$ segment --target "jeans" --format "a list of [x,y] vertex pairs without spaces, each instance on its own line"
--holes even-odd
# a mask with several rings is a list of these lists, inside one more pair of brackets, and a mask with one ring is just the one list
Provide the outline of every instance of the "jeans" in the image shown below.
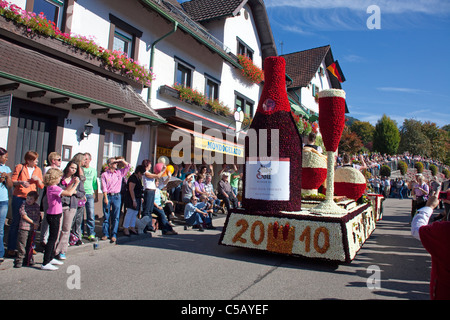
[[8,250],[12,251],[16,250],[17,244],[18,231],[20,219],[20,211],[19,213],[20,208],[24,202],[25,202],[26,198],[16,197],[18,196],[13,196],[12,201],[12,222],[10,225],[8,237]]
[[116,239],[119,225],[120,211],[121,201],[121,197],[120,193],[112,195],[110,194],[107,195],[108,201],[108,206],[103,201],[103,209],[104,219],[102,229],[104,236],[110,238],[110,218],[111,220],[111,237],[115,237]]
[[203,224],[204,221],[203,220],[204,216],[201,214],[197,212],[194,212],[189,218],[185,220],[186,224],[192,226],[196,225]]
[[142,216],[151,216],[151,214],[153,211],[155,195],[155,190],[146,189],[144,192],[144,199]]
[[3,258],[4,256],[4,251],[5,253],[3,240],[4,236],[4,227],[7,214],[8,210],[8,201],[1,201],[0,204],[0,258]]
[[85,206],[86,216],[86,225],[88,233],[88,236],[95,236],[95,223],[94,200],[94,196],[89,194],[86,194],[86,202]]
[[[162,232],[165,233],[165,232],[173,230],[168,221],[164,211],[161,209],[156,208],[158,207],[154,207],[152,212],[158,216],[158,220],[160,224]],[[152,225],[150,221],[149,226],[151,226]]]

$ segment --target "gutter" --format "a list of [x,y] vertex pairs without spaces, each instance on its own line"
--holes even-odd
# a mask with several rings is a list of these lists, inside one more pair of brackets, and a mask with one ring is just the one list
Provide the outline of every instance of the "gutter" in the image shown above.
[[[172,30],[158,39],[154,41],[151,45],[150,62],[150,68],[153,72],[154,60],[155,48],[157,43],[176,32],[178,28],[178,22],[176,21],[174,21],[174,26]],[[151,97],[151,88],[148,88],[148,92],[147,99],[148,104],[150,105]]]

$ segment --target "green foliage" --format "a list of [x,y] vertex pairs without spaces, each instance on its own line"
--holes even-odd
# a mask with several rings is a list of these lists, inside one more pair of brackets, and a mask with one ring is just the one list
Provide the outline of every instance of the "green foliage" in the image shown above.
[[364,145],[367,145],[368,143],[373,141],[373,136],[375,131],[375,127],[368,122],[365,122],[357,120],[351,124],[350,129],[353,132],[359,137]]
[[390,167],[386,165],[382,165],[380,169],[380,176],[389,177],[390,177],[391,173],[391,171]]
[[380,120],[377,123],[375,127],[373,146],[374,150],[375,150],[381,153],[392,154],[390,155],[396,154],[399,146],[400,140],[400,134],[396,122],[384,114]]
[[425,135],[422,131],[422,126],[421,122],[413,119],[405,119],[401,128],[400,133],[401,139],[398,152],[400,153],[407,152],[411,154],[424,155],[429,153],[430,145],[429,141]]
[[417,173],[423,173],[424,167],[423,163],[419,161],[415,163],[414,166],[417,170]]
[[438,171],[438,169],[436,165],[432,164],[430,164],[429,168],[433,176],[437,175]]
[[445,168],[446,169],[443,169],[442,173],[444,174],[445,178],[448,178],[446,179],[450,178],[450,171],[449,170]]
[[398,163],[398,167],[397,167],[400,171],[402,175],[405,175],[407,172],[408,167],[407,163],[403,161],[399,161]]
[[401,128],[400,133],[401,139],[398,151],[400,153],[407,152],[432,158],[440,161],[450,166],[450,133],[444,129],[448,127],[446,125],[441,129],[437,127],[435,123],[427,122],[423,123],[417,120],[411,119],[405,119]]

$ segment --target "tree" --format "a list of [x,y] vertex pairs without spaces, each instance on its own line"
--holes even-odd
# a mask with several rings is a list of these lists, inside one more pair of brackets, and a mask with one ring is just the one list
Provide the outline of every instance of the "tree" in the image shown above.
[[444,161],[446,156],[447,150],[446,142],[448,142],[448,137],[447,132],[437,127],[436,123],[432,123],[427,120],[422,126],[422,131],[429,141],[430,148],[429,152],[426,156],[442,161]]
[[400,153],[407,152],[432,158],[440,161],[447,165],[450,165],[450,132],[445,130],[448,125],[442,128],[438,128],[435,123],[427,122],[423,123],[417,120],[411,119],[405,119],[401,128],[400,133],[401,139],[398,152]]
[[366,122],[358,120],[354,121],[350,127],[350,130],[358,135],[365,147],[367,147],[370,142],[373,142],[373,137],[375,129],[373,125],[368,122]]
[[356,133],[350,131],[350,129],[346,126],[345,125],[341,139],[339,145],[339,152],[345,152],[351,154],[355,154],[360,152],[363,146],[363,144],[360,138],[358,137]]
[[390,154],[396,154],[399,146],[400,140],[400,133],[396,122],[384,114],[380,120],[376,123],[373,142],[373,146],[374,150],[381,153]]
[[412,119],[405,119],[402,126],[400,130],[400,136],[401,138],[398,151],[400,153],[409,152],[410,154],[423,155],[430,153],[430,143],[428,139],[422,130],[422,122]]

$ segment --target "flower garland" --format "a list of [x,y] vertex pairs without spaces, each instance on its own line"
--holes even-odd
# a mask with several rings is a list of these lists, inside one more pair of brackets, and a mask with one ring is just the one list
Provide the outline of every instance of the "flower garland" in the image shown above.
[[175,82],[173,88],[179,91],[181,101],[182,100],[190,103],[194,103],[198,105],[203,106],[207,104],[210,106],[212,111],[217,114],[223,114],[226,116],[232,115],[230,109],[217,99],[211,100],[203,94],[197,90],[182,85]]
[[93,55],[97,57],[101,60],[108,66],[118,71],[124,76],[142,84],[146,86],[150,86],[155,77],[153,73],[149,69],[130,58],[124,53],[116,50],[112,51],[105,49],[98,45],[93,41],[93,37],[88,37],[65,33],[58,29],[55,23],[47,19],[42,12],[38,15],[36,13],[23,10],[18,6],[3,0],[0,0],[0,15],[17,23],[24,26],[28,35],[35,33],[57,39]]
[[248,79],[252,82],[256,84],[258,84],[264,81],[264,73],[262,69],[256,66],[250,58],[244,55],[238,55],[238,60],[239,64],[243,67],[242,71],[242,75]]

